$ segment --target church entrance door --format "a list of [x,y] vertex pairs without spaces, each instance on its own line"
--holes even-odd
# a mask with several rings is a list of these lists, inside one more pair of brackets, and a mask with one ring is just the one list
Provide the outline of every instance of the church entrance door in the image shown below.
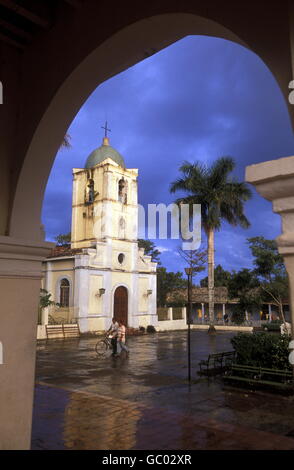
[[122,322],[126,327],[128,324],[128,294],[127,290],[124,286],[120,286],[115,290],[114,297],[114,310],[113,315],[116,321],[122,321]]

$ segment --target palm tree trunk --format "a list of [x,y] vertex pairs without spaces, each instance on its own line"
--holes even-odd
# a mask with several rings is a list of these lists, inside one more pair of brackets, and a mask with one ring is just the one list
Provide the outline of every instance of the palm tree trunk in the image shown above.
[[208,332],[215,332],[214,323],[214,229],[209,229],[207,233],[208,268],[208,290],[209,312],[209,328]]

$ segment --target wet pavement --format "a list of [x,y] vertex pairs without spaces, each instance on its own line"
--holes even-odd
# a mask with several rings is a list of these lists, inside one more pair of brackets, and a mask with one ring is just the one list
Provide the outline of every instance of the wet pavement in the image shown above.
[[190,386],[187,381],[187,355],[186,332],[172,332],[130,337],[127,341],[131,351],[130,356],[98,358],[95,352],[96,338],[84,338],[73,340],[53,340],[38,343],[36,375],[37,379],[33,420],[32,449],[98,449],[109,450],[132,449],[207,449],[223,450],[268,449],[294,449],[294,398],[265,393],[225,388],[220,378],[197,377],[198,362],[210,353],[231,350],[230,340],[236,333],[219,332],[215,335],[209,335],[204,331],[195,331],[191,331],[192,356],[192,374],[193,382]]

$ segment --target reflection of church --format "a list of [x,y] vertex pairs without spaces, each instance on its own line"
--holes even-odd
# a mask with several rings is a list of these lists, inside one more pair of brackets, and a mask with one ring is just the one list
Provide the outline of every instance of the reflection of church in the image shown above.
[[109,145],[109,139],[104,137],[102,146],[93,151],[88,158],[84,169],[73,169],[72,236],[70,248],[57,247],[44,264],[43,287],[52,294],[52,299],[61,305],[50,311],[51,315],[69,321],[77,320],[82,332],[108,329],[113,314],[117,319],[121,318],[128,326],[137,327],[157,324],[156,305],[156,263],[152,262],[150,257],[144,255],[144,250],[138,248],[137,237],[138,227],[137,179],[138,169],[126,169],[123,157]]

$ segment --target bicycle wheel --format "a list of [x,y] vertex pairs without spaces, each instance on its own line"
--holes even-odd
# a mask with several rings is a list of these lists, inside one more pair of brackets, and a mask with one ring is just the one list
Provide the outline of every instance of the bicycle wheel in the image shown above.
[[105,355],[108,348],[108,346],[105,340],[100,340],[102,341],[98,341],[95,346],[95,350],[98,356],[103,356]]

